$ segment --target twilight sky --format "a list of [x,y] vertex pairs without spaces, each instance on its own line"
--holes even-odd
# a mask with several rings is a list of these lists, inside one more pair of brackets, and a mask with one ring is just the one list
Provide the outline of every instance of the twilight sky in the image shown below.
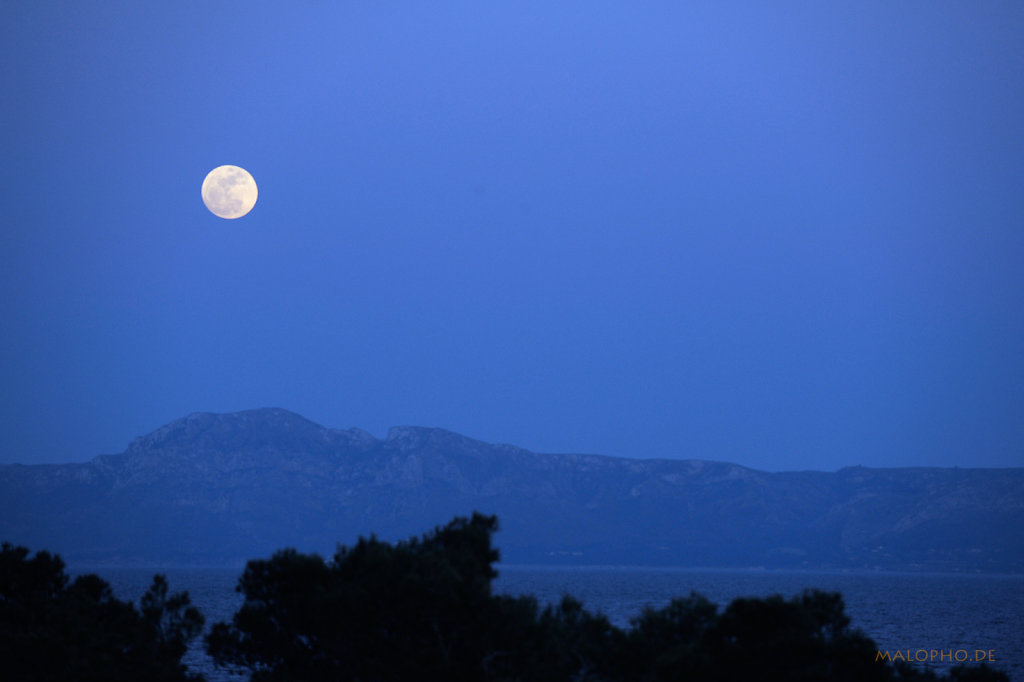
[[[122,451],[131,439],[191,412],[280,406],[332,427],[359,426],[382,438],[391,425],[434,426],[538,451],[726,460],[766,470],[833,469],[847,465],[1024,466],[1024,2],[615,2],[590,0],[493,2],[70,2],[11,0],[0,4],[0,462],[66,462]],[[259,183],[259,201],[249,216],[228,222],[208,213],[199,194],[205,173],[222,163],[245,166]]]

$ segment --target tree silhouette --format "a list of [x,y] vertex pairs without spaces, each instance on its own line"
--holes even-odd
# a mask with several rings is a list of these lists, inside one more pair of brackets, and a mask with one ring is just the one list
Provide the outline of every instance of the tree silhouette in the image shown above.
[[737,599],[728,605],[717,622],[712,637],[712,648],[716,662],[733,679],[788,680],[794,682],[828,679],[838,681],[885,680],[890,678],[891,670],[875,660],[876,644],[860,631],[850,629],[841,596],[837,593],[808,591],[797,597],[787,600],[777,596],[760,599]]
[[497,525],[497,518],[474,514],[471,519],[460,518],[421,537],[392,545],[373,538],[361,538],[353,547],[340,547],[332,561],[283,549],[268,560],[249,561],[238,585],[246,599],[231,624],[217,623],[207,639],[208,651],[220,665],[250,669],[254,680],[387,680],[416,679],[481,680],[484,660],[490,652],[488,627],[500,613],[500,603],[491,599],[490,582],[496,574],[492,566],[498,557],[489,540]]
[[604,615],[590,613],[571,595],[541,610],[535,598],[491,594],[498,552],[490,546],[497,518],[475,514],[470,519],[459,518],[421,537],[389,545],[372,537],[338,549],[332,560],[284,549],[267,560],[250,560],[237,586],[246,599],[230,623],[218,623],[207,638],[207,649],[219,665],[250,671],[253,682],[297,680],[413,680],[566,682],[570,681],[647,682],[677,680],[823,682],[881,682],[937,680],[943,682],[1006,682],[1005,674],[982,667],[956,669],[941,677],[929,671],[877,660],[875,642],[851,626],[840,594],[810,590],[788,600],[780,596],[735,599],[723,609],[697,594],[675,599],[661,609],[646,608],[627,631],[613,626]]
[[201,680],[201,676],[188,674],[181,660],[189,642],[202,631],[204,617],[190,604],[187,592],[169,596],[166,578],[158,574],[141,601],[141,612],[130,603],[116,599],[107,583],[94,574],[83,575],[70,582],[64,571],[64,562],[57,556],[41,550],[29,559],[29,549],[4,543],[0,549],[0,666],[4,679],[31,681],[107,681],[150,680],[161,682]]

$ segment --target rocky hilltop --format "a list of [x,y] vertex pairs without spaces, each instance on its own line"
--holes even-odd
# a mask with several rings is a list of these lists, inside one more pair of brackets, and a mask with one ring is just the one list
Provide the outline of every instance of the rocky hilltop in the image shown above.
[[0,465],[0,539],[60,553],[71,562],[119,564],[236,564],[286,546],[329,554],[336,545],[372,533],[387,539],[404,538],[475,510],[499,515],[502,529],[496,539],[505,562],[526,563],[943,570],[1024,572],[1024,469],[843,469],[837,472],[763,472],[727,463],[695,460],[642,460],[578,454],[541,454],[506,445],[492,445],[440,429],[396,426],[381,441],[365,431],[328,429],[282,409],[263,409],[230,414],[191,414],[132,442],[124,453],[66,465]]

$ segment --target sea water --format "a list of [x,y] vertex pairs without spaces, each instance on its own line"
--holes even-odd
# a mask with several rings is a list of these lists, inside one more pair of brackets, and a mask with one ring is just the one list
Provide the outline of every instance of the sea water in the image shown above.
[[[737,597],[779,594],[789,598],[808,588],[841,592],[854,628],[859,628],[875,641],[879,650],[912,658],[934,650],[972,658],[980,651],[991,652],[995,666],[1007,672],[1013,681],[1024,682],[1024,576],[861,572],[815,572],[612,567],[562,568],[500,565],[493,591],[512,595],[533,594],[542,604],[558,602],[565,593],[580,599],[588,610],[605,614],[614,624],[626,628],[645,606],[662,607],[672,598],[696,592],[722,606]],[[187,589],[194,604],[204,613],[208,627],[217,621],[229,620],[243,599],[234,589],[242,569],[170,569],[159,571],[168,576],[171,593]],[[117,597],[137,602],[152,581],[153,569],[100,569],[94,571],[110,583]],[[185,658],[188,665],[212,682],[240,679],[214,666],[197,641]],[[949,664],[933,666],[941,670]]]

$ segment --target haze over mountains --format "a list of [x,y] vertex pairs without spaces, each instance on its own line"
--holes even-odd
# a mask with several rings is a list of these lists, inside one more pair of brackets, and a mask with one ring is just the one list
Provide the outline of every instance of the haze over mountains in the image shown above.
[[532,564],[585,564],[984,571],[1024,572],[1024,469],[843,469],[834,473],[812,471],[768,473],[726,463],[695,460],[639,460],[594,455],[534,453],[508,445],[492,445],[440,429],[396,426],[381,441],[364,431],[327,429],[286,410],[269,408],[229,414],[194,413],[133,441],[123,454],[100,456],[85,464],[0,466],[0,539],[58,553],[73,564],[237,564],[287,546],[326,554],[371,532],[385,539],[405,538],[475,510],[499,515],[502,529],[495,539],[505,562]]

